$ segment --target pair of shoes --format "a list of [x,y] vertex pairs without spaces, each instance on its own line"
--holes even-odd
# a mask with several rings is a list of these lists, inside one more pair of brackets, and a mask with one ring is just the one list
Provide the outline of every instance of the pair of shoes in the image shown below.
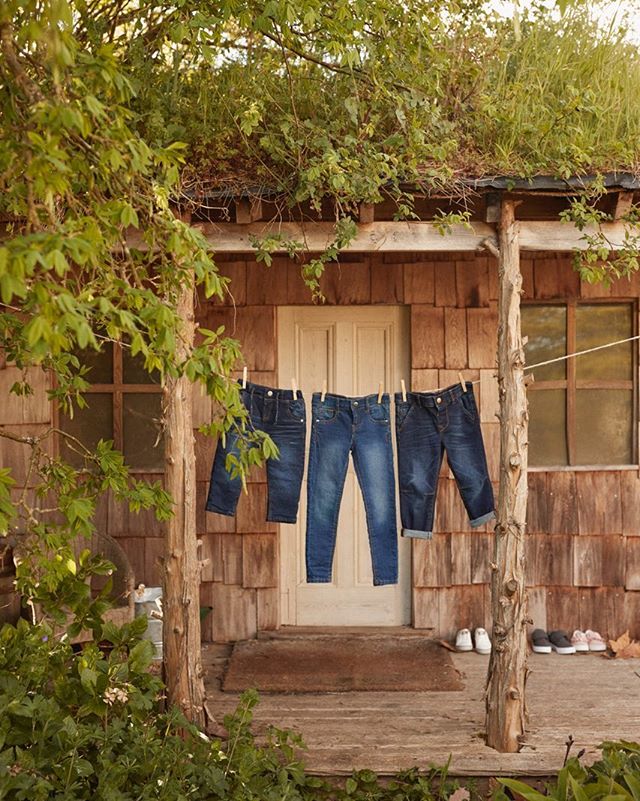
[[607,647],[606,643],[602,637],[598,632],[591,630],[587,630],[584,632],[580,630],[575,630],[572,636],[571,641],[575,648],[576,652],[589,652],[587,651],[601,652],[606,651]]
[[591,630],[584,632],[575,630],[570,641],[565,631],[558,630],[547,633],[541,629],[536,629],[531,634],[532,648],[535,653],[551,653],[552,650],[561,655],[573,654],[577,652],[598,651],[605,651],[607,646],[604,640],[599,633]]
[[[490,654],[491,650],[491,641],[485,629],[480,627],[475,629],[474,635],[475,645],[475,649],[477,653],[485,655]],[[464,628],[457,632],[455,644],[456,650],[462,652],[467,652],[474,649],[470,629]]]
[[548,633],[541,629],[537,629],[532,632],[531,638],[533,653],[551,653],[552,650],[561,655],[575,654],[576,650],[575,647],[568,638],[564,631],[557,630]]

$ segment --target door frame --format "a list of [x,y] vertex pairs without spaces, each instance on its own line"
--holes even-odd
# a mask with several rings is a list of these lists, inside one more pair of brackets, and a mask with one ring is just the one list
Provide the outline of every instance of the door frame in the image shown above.
[[[277,307],[277,386],[289,386],[292,376],[283,371],[283,355],[286,349],[297,358],[298,343],[296,338],[295,317],[296,312],[312,317],[324,318],[323,325],[333,317],[336,323],[351,321],[357,322],[358,317],[368,322],[375,316],[394,324],[401,341],[392,343],[390,353],[401,355],[399,361],[394,358],[392,384],[383,389],[391,395],[400,389],[400,378],[404,378],[410,387],[411,351],[410,345],[411,319],[411,306],[404,304],[387,305],[331,306],[316,307],[292,304]],[[299,547],[290,548],[292,533],[281,523],[279,529],[280,625],[313,625],[305,622],[298,624],[296,598],[299,576]],[[412,607],[413,595],[412,552],[411,541],[399,537],[400,582],[403,586],[404,594],[400,601],[402,622],[385,624],[373,623],[368,625],[377,626],[413,625]],[[336,359],[328,367],[328,384],[327,391],[332,392],[338,381]],[[311,391],[307,386],[306,391],[307,415],[310,415],[311,392],[320,391],[321,387],[314,387]],[[394,465],[397,478],[397,456],[394,427],[391,423],[394,454]],[[303,492],[305,491],[308,462],[308,440],[307,436]],[[398,511],[398,530],[400,531],[398,488],[396,482],[396,503]],[[332,348],[337,347],[334,340]]]

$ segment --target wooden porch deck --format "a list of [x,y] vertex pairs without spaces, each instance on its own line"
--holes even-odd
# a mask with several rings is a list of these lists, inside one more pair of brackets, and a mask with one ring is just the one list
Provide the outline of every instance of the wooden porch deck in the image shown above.
[[[255,713],[255,731],[259,733],[269,724],[299,732],[309,748],[303,758],[310,773],[341,777],[356,768],[369,768],[384,776],[414,765],[426,769],[431,764],[443,764],[451,754],[451,773],[460,776],[526,775],[543,776],[554,774],[562,765],[567,737],[572,734],[575,740],[572,755],[585,748],[588,757],[595,758],[598,743],[608,739],[640,740],[640,666],[637,660],[615,661],[593,654],[567,656],[530,654],[529,665],[531,673],[528,683],[529,724],[527,742],[519,754],[499,754],[486,746],[482,738],[484,711],[483,691],[488,658],[472,653],[451,655],[463,678],[466,689],[456,692],[374,692],[287,694],[263,694]],[[220,692],[220,681],[232,646],[209,644],[203,650],[209,708],[218,720],[235,708],[239,696]],[[284,632],[271,636],[331,636],[316,632]],[[422,636],[420,632],[405,630],[405,636]],[[380,632],[372,631],[366,636],[385,636]]]

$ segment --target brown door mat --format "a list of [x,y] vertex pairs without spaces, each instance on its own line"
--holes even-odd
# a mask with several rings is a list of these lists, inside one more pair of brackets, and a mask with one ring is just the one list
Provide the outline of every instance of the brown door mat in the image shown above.
[[249,688],[255,688],[264,693],[303,693],[369,691],[445,691],[462,690],[464,686],[447,650],[431,640],[394,638],[369,640],[355,637],[325,639],[249,641],[238,643],[234,646],[223,682],[223,692],[240,692]]

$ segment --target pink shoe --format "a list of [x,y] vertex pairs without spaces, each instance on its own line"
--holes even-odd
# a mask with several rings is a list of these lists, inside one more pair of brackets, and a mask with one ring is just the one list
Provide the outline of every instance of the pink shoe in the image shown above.
[[599,652],[606,651],[607,647],[606,643],[602,637],[599,633],[592,630],[587,630],[585,633],[586,639],[588,643],[588,647],[590,651],[597,651]]
[[571,638],[571,643],[575,648],[575,652],[589,652],[589,644],[586,633],[580,630],[575,630]]

